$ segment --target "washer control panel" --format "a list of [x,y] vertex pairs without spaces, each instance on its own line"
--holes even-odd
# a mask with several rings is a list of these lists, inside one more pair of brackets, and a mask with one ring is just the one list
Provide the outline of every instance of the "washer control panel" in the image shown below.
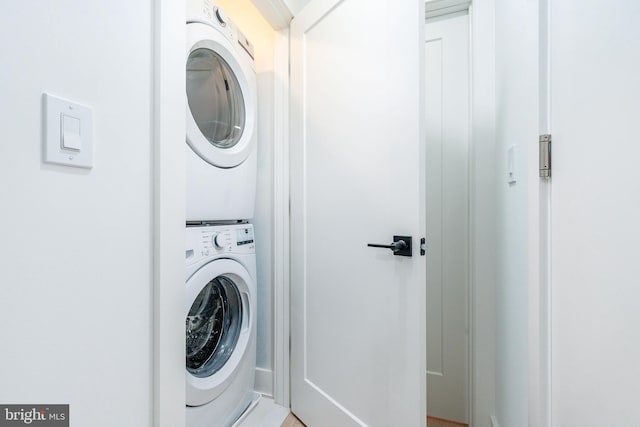
[[248,55],[252,65],[255,59],[254,47],[251,43],[229,18],[227,14],[212,0],[187,0],[186,15],[187,19],[187,23],[201,23],[213,27],[225,36],[232,44],[237,51]]
[[218,256],[222,254],[255,254],[254,230],[252,224],[235,224],[224,226],[197,226],[187,227],[186,232],[186,245],[185,256],[187,264],[193,263],[207,257]]
[[227,38],[234,43],[238,43],[236,32],[237,31],[235,26],[225,13],[224,10],[218,7],[213,0],[187,0],[187,11],[186,15],[187,19],[187,23],[199,22],[210,26],[218,30]]

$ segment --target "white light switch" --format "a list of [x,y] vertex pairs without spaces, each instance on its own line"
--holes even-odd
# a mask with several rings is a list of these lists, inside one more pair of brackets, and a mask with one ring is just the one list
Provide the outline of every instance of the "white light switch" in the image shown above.
[[63,114],[61,115],[62,121],[61,127],[62,129],[62,147],[66,149],[80,151],[82,144],[80,132],[80,120],[74,117]]
[[44,133],[43,158],[44,162],[84,168],[93,168],[92,123],[92,111],[89,107],[44,93],[43,98],[44,109],[43,114]]

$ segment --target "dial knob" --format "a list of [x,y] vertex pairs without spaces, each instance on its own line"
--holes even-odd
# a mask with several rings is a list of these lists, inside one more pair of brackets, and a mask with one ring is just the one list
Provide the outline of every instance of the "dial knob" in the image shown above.
[[217,8],[215,12],[215,15],[217,19],[222,26],[225,26],[227,21],[227,17],[225,13],[219,8]]
[[212,236],[212,244],[218,249],[222,249],[224,246],[224,237],[222,234],[218,233],[217,233]]

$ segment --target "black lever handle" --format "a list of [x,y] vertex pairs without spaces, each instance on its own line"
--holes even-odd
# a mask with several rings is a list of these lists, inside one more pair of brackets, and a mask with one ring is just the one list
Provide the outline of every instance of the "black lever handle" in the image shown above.
[[404,240],[399,240],[388,245],[378,244],[371,244],[371,243],[366,246],[370,247],[385,248],[390,249],[396,252],[402,249],[404,249],[408,246]]
[[412,240],[411,236],[394,236],[392,243],[387,245],[381,244],[376,244],[370,243],[366,245],[369,247],[384,248],[393,250],[394,255],[403,256],[412,256]]

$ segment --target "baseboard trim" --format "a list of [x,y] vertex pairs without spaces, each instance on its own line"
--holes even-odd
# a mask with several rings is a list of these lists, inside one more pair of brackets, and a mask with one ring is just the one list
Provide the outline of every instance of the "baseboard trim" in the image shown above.
[[495,415],[490,417],[492,427],[500,427],[500,425]]
[[262,368],[257,367],[255,371],[255,391],[261,394],[266,397],[273,398],[273,371],[268,369]]

